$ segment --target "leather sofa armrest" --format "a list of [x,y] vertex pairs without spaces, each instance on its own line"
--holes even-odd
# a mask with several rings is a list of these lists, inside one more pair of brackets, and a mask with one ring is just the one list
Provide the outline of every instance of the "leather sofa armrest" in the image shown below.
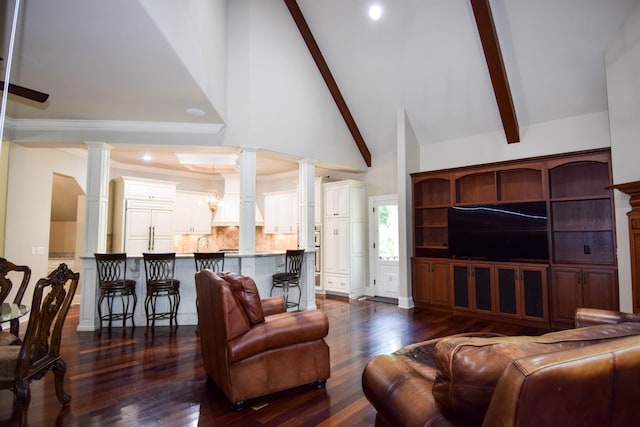
[[627,321],[624,313],[618,311],[589,308],[577,308],[575,315],[575,328],[579,328],[603,324],[615,324]]
[[640,336],[630,336],[610,341],[573,349],[526,357],[512,361],[501,375],[482,426],[489,427],[562,425],[566,426],[589,425],[635,425],[640,412],[637,408],[636,396],[628,391],[637,388],[637,362],[640,355]]
[[402,356],[388,355],[375,356],[366,366],[362,376],[362,386],[364,394],[377,411],[376,426],[388,425],[393,426],[414,426],[465,427],[470,425],[463,419],[448,411],[436,401],[432,393],[432,383],[427,376],[422,375],[406,362]]
[[286,305],[283,297],[279,296],[272,297],[268,297],[261,300],[264,316],[269,316],[275,314],[282,313],[286,311]]

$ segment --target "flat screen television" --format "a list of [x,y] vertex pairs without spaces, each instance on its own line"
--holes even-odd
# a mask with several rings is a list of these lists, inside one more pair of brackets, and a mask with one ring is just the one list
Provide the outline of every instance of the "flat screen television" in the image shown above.
[[498,204],[452,207],[448,209],[448,229],[449,251],[451,257],[465,259],[477,259],[493,261],[526,261],[541,262],[549,260],[547,227],[547,211],[545,202],[523,202],[519,203]]

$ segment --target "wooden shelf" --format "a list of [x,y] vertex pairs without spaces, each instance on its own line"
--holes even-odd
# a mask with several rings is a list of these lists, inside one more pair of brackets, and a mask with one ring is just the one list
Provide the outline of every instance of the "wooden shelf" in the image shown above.
[[497,200],[496,176],[495,172],[483,172],[466,175],[456,179],[456,204],[465,204],[490,203]]
[[499,201],[510,202],[536,200],[544,199],[544,194],[542,180],[542,171],[539,169],[512,169],[498,172],[498,192],[497,196]]
[[610,197],[610,191],[608,188],[611,184],[609,164],[605,162],[589,161],[577,161],[552,168],[549,172],[550,190],[550,199],[565,198]]

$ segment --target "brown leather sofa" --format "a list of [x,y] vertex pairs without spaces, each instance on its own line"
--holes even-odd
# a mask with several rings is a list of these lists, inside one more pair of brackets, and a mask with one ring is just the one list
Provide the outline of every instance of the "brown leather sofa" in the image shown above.
[[362,378],[363,393],[377,411],[376,426],[536,426],[636,426],[640,420],[640,315],[584,308],[576,310],[575,329],[548,333],[540,336],[520,336],[512,337],[481,333],[461,334],[409,345],[391,355],[376,356],[366,365]]
[[204,270],[195,274],[196,289],[199,306],[199,336],[204,368],[208,376],[226,395],[236,410],[242,409],[246,400],[302,385],[313,384],[322,388],[330,374],[329,348],[323,339],[328,333],[328,320],[326,314],[318,309],[298,312],[287,312],[283,297],[270,297],[261,300],[254,281],[248,277],[232,273],[215,273],[210,270]]

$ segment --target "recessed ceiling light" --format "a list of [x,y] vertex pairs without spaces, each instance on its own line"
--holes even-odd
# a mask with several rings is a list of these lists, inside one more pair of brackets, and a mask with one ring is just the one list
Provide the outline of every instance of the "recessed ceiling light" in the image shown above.
[[152,160],[152,156],[149,154],[145,154],[142,156],[142,160],[148,162]]
[[202,109],[196,108],[187,108],[187,113],[194,116],[201,116],[205,115],[205,113]]
[[382,9],[380,5],[376,4],[373,4],[369,9],[369,18],[375,21],[379,20],[382,14]]

